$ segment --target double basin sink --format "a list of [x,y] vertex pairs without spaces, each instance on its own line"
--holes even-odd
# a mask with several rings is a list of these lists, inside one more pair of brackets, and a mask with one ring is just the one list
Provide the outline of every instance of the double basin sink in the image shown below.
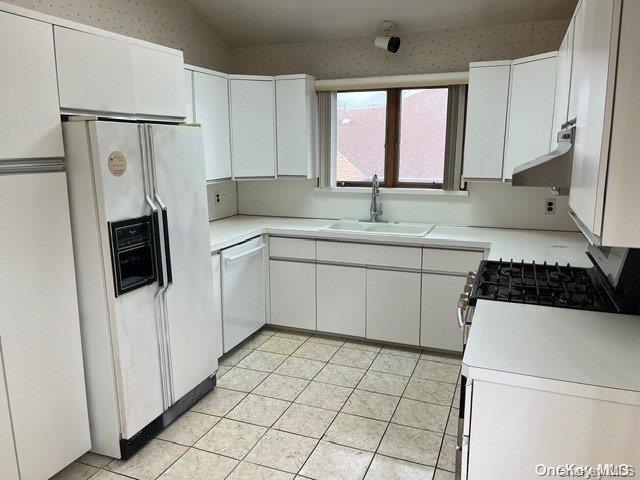
[[396,223],[384,223],[350,220],[340,220],[323,228],[323,230],[347,233],[386,235],[406,236],[417,237],[422,237],[428,234],[435,226],[431,224],[418,224]]

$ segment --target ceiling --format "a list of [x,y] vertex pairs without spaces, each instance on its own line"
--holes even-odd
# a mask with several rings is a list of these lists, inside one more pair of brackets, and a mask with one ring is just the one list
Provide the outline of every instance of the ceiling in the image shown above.
[[362,37],[375,34],[381,20],[391,20],[396,22],[400,31],[426,31],[471,26],[494,25],[543,20],[569,19],[578,0],[187,0],[231,46],[249,46]]

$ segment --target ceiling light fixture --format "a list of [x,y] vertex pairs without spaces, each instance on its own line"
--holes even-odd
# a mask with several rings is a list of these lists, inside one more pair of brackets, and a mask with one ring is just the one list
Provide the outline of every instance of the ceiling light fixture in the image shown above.
[[397,24],[391,21],[383,21],[380,25],[380,29],[382,32],[382,34],[375,37],[374,43],[376,47],[381,49],[386,50],[391,53],[395,53],[399,50],[401,41],[400,37],[395,36],[391,36],[391,32],[396,28]]

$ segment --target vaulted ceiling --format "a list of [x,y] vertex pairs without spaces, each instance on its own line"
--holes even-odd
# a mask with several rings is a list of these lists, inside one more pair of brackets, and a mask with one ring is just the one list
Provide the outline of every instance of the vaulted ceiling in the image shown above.
[[397,23],[399,31],[419,31],[548,20],[569,19],[578,0],[188,0],[211,26],[219,34],[232,46],[247,46],[337,39],[369,36],[376,33],[381,20],[391,20]]

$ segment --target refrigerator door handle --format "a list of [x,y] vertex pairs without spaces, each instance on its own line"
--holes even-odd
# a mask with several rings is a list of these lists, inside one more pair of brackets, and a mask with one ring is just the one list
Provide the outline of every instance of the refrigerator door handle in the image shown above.
[[171,253],[169,233],[167,208],[164,205],[162,208],[162,220],[164,232],[165,258],[166,263],[167,285],[170,286],[173,284],[172,274]]

